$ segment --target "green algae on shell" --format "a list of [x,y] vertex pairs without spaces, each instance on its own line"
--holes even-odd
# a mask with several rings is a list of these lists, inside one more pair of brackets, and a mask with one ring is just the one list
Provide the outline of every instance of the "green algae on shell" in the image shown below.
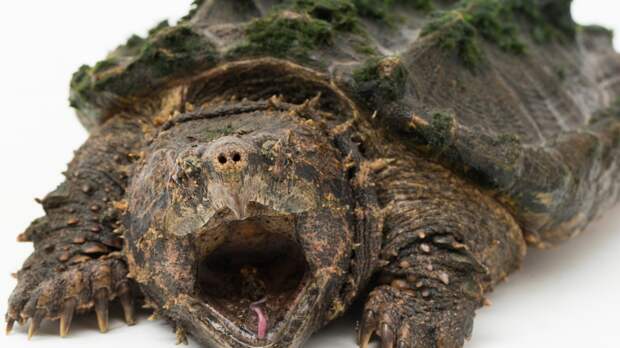
[[187,26],[182,25],[174,27],[169,27],[161,24],[145,39],[135,36],[131,37],[127,43],[111,53],[107,59],[98,63],[93,67],[84,65],[72,77],[70,100],[72,106],[77,109],[80,114],[88,114],[87,118],[102,119],[105,115],[100,115],[100,107],[108,100],[113,103],[114,98],[127,98],[156,90],[172,79],[183,77],[201,66],[205,67],[214,65],[218,58],[218,54],[213,44],[205,37]]
[[541,44],[555,40],[563,40],[574,36],[576,26],[570,16],[570,0],[565,0],[548,3],[538,0],[462,0],[450,9],[436,12],[433,19],[425,27],[422,32],[422,36],[437,35],[438,44],[444,49],[456,49],[459,56],[464,63],[470,67],[477,67],[483,60],[482,49],[478,41],[482,38],[498,46],[501,50],[515,54],[522,54],[526,52],[527,46],[521,34],[525,30],[522,23],[526,22],[530,28],[530,33],[534,42]]

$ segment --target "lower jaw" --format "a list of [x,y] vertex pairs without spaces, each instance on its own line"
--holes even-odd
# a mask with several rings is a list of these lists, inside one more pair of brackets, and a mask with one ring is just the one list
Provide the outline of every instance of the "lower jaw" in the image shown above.
[[296,316],[297,309],[307,296],[308,290],[311,286],[312,280],[308,276],[299,283],[298,288],[282,293],[268,293],[263,297],[255,301],[248,298],[236,298],[232,300],[226,300],[205,296],[200,299],[216,316],[227,322],[226,326],[241,337],[249,338],[252,343],[272,341],[278,338],[290,323],[291,319]]
[[290,307],[282,320],[272,325],[264,339],[259,339],[255,333],[248,331],[235,320],[224,314],[211,304],[196,298],[178,301],[177,313],[182,313],[181,322],[191,335],[200,343],[204,345],[225,348],[238,348],[242,347],[249,348],[267,347],[271,348],[298,347],[305,341],[306,335],[312,331],[311,324],[315,322],[313,315],[314,311],[321,299],[321,285],[317,278],[311,277],[291,303]]

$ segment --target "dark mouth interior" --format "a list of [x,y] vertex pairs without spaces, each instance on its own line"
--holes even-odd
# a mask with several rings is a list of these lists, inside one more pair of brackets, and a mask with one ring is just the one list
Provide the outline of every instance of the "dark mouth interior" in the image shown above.
[[302,249],[289,233],[282,231],[286,223],[275,218],[258,218],[245,221],[228,223],[226,241],[203,258],[198,270],[199,290],[202,300],[208,303],[224,316],[252,334],[259,334],[257,307],[266,317],[268,331],[283,320],[298,294],[304,287],[308,268]]

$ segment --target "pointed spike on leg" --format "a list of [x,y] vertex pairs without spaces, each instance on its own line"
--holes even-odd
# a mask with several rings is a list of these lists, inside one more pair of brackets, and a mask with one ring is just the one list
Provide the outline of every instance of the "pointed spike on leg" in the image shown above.
[[69,299],[64,305],[60,320],[60,337],[64,337],[68,336],[70,329],[74,313],[77,306],[77,299]]
[[109,302],[108,297],[108,293],[107,289],[103,288],[98,290],[95,295],[95,310],[99,329],[101,333],[107,333],[109,326],[109,311],[108,306]]

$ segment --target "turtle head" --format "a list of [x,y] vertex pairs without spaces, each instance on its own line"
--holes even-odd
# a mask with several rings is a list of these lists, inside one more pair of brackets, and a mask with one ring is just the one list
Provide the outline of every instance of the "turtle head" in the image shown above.
[[300,115],[313,112],[298,106],[271,103],[266,101],[221,106],[208,110],[179,116],[167,124],[146,152],[130,187],[127,240],[128,257],[132,275],[140,284],[153,308],[201,341],[221,347],[259,346],[286,347],[299,345],[324,323],[343,286],[353,250],[352,195],[343,162],[344,157],[320,122]]

